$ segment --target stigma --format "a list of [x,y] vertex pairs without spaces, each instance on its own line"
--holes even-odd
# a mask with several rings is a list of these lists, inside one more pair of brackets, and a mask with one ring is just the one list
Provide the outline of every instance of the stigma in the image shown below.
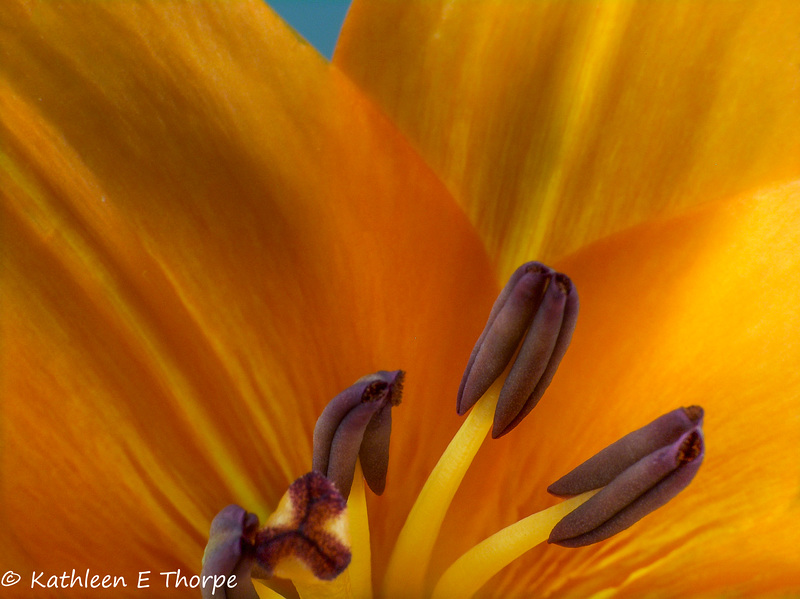
[[[312,471],[293,482],[270,517],[260,527],[257,516],[236,505],[226,506],[213,520],[203,560],[202,577],[211,580],[227,579],[234,582],[233,586],[203,588],[203,599],[221,592],[223,599],[257,599],[259,595],[253,583],[277,577],[292,580],[297,588],[309,590],[308,596],[319,595],[318,590],[344,573],[351,561],[349,523],[346,513],[347,503],[332,482],[317,472]],[[338,586],[333,584],[331,589],[336,590]]]
[[309,574],[319,580],[333,580],[346,569],[350,562],[348,521],[345,516],[346,502],[342,496],[328,479],[313,470],[293,483],[264,527],[256,532],[253,541],[255,559],[268,576],[277,576],[296,579]]

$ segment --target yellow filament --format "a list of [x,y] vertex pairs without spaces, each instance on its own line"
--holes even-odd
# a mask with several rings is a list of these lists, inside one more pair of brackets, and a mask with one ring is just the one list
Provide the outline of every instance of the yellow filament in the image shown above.
[[392,553],[382,589],[384,597],[422,597],[425,579],[432,551],[447,510],[467,470],[491,427],[502,382],[500,379],[489,389],[473,408],[448,446],[428,478],[408,516]]
[[497,532],[472,548],[455,561],[444,573],[435,587],[432,599],[444,599],[456,597],[465,599],[472,596],[493,576],[506,566],[537,545],[547,540],[553,527],[564,517],[586,501],[598,491],[594,490],[579,495],[521,520]]
[[357,461],[354,479],[347,505],[351,543],[352,560],[348,568],[353,595],[360,599],[372,599],[371,560],[370,534],[363,476],[360,461]]

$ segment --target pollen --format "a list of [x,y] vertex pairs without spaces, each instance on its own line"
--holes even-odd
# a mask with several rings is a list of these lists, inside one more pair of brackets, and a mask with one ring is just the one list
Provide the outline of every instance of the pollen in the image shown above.
[[559,273],[554,276],[554,280],[563,294],[568,294],[572,288],[572,284],[569,278],[562,274]]
[[680,464],[684,464],[692,461],[698,457],[701,454],[703,447],[701,434],[695,431],[690,434],[682,443],[678,450],[677,457],[677,462]]
[[370,384],[363,392],[361,398],[361,403],[369,403],[380,400],[383,396],[388,385],[385,382],[377,381]]

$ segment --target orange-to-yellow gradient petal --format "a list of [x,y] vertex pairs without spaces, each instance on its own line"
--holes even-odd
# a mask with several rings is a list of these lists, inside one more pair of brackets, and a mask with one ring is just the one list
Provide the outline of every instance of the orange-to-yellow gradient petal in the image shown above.
[[293,479],[310,469],[313,423],[327,400],[360,376],[382,368],[408,370],[405,401],[397,411],[390,477],[395,510],[408,510],[414,488],[399,489],[400,465],[420,476],[436,459],[420,442],[440,426],[455,427],[454,396],[462,368],[497,288],[480,240],[445,189],[387,121],[365,101],[348,80],[299,39],[261,2],[50,3],[9,1],[0,7],[0,56],[0,194],[2,209],[2,506],[2,566],[19,572],[84,570],[128,577],[128,595],[137,596],[135,572],[151,569],[153,589],[165,582],[158,571],[198,572],[211,516],[233,501],[265,518]]
[[[573,343],[548,393],[529,418],[511,435],[489,445],[460,490],[438,550],[458,554],[472,544],[464,538],[482,538],[554,501],[544,492],[547,485],[619,437],[674,408],[696,404],[705,407],[706,459],[693,483],[670,504],[609,541],[578,550],[541,545],[491,580],[480,596],[529,597],[533,588],[542,597],[648,597],[793,596],[800,592],[800,476],[797,445],[800,438],[800,312],[800,181],[751,195],[704,206],[676,219],[653,221],[587,247],[556,265],[571,276],[581,294],[581,313]],[[490,472],[500,493],[474,501]]]
[[[10,570],[56,574],[73,569],[127,576],[128,587],[114,596],[138,597],[137,572],[150,569],[152,589],[164,587],[163,570],[197,573],[212,514],[233,501],[265,517],[294,478],[309,469],[313,423],[327,400],[363,374],[383,368],[408,370],[403,403],[395,411],[387,493],[369,501],[375,579],[379,581],[403,517],[458,422],[453,405],[460,374],[505,272],[523,259],[563,256],[555,266],[573,277],[583,301],[575,341],[548,393],[528,420],[510,435],[487,444],[457,495],[435,552],[430,584],[460,553],[495,530],[554,502],[544,491],[548,483],[619,436],[682,404],[706,407],[707,456],[695,482],[670,505],[607,543],[580,550],[541,546],[491,580],[483,596],[756,596],[800,593],[797,442],[800,437],[798,354],[800,184],[764,184],[797,176],[796,107],[796,12],[772,17],[761,4],[715,4],[700,16],[690,4],[454,4],[440,15],[408,3],[418,30],[402,18],[389,23],[411,41],[398,56],[414,74],[394,90],[403,103],[415,94],[412,78],[439,77],[454,95],[419,95],[420,110],[396,115],[404,128],[419,121],[445,154],[429,154],[424,136],[414,138],[480,227],[480,238],[437,177],[351,82],[292,34],[260,1],[49,4],[11,0],[0,7],[0,186],[3,488],[0,562]],[[462,42],[498,51],[496,64],[463,57]],[[358,4],[345,40],[350,44],[365,9]],[[592,240],[642,220],[649,221],[591,244]],[[530,10],[543,11],[539,20],[520,19]],[[415,63],[413,44],[431,65]]]
[[405,2],[354,1],[333,59],[403,130],[460,201],[483,238],[503,279],[520,263],[533,257],[546,261],[557,259],[592,241],[655,216],[678,213],[699,204],[800,177],[800,69],[800,6],[794,0],[742,2],[652,2],[648,1],[566,2],[558,0],[530,2],[417,0]]

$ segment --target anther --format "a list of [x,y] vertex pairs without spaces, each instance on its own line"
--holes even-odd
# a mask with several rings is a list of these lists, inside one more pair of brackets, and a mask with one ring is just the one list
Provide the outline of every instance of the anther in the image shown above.
[[257,531],[254,537],[254,554],[258,563],[268,576],[278,576],[298,581],[311,575],[320,580],[333,580],[346,569],[351,559],[346,514],[346,501],[328,479],[316,472],[310,472],[292,484],[263,529]]
[[331,400],[320,416],[315,427],[313,443],[313,470],[322,473],[335,484],[338,490],[346,499],[349,495],[355,471],[356,459],[360,458],[365,480],[374,493],[381,494],[384,490],[388,465],[391,424],[391,408],[399,404],[401,399],[404,371],[399,370],[391,372],[382,371],[363,377]]
[[516,356],[500,393],[491,436],[497,438],[512,430],[536,405],[549,385],[567,349],[573,333],[578,313],[578,296],[573,284],[568,277],[535,261],[523,265],[516,270],[494,304],[485,328],[474,348],[463,377],[457,399],[457,412],[462,414],[472,407],[502,374]]
[[209,538],[202,561],[201,579],[205,581],[202,587],[202,599],[220,598],[225,599],[257,599],[258,596],[251,581],[250,572],[254,562],[254,558],[252,541],[258,524],[257,516],[236,505],[229,505],[218,513],[211,523]]
[[626,529],[646,515],[667,503],[690,483],[700,466],[704,456],[704,446],[702,432],[702,409],[694,406],[672,412],[621,439],[592,458],[552,485],[548,490],[557,495],[571,495],[603,487],[599,492],[564,518],[553,528],[548,541],[565,547],[580,547],[604,540]]
[[575,496],[589,490],[598,489],[608,484],[625,470],[646,456],[665,446],[673,443],[690,430],[702,426],[703,410],[700,406],[691,406],[684,408],[679,408],[663,415],[647,425],[626,435],[607,447],[548,487],[548,492],[556,496],[565,497]]
[[568,348],[576,324],[578,309],[578,296],[569,278],[557,272],[551,280],[513,366],[501,390],[494,422],[492,435],[496,438],[505,434],[518,425],[532,410],[544,394]]

